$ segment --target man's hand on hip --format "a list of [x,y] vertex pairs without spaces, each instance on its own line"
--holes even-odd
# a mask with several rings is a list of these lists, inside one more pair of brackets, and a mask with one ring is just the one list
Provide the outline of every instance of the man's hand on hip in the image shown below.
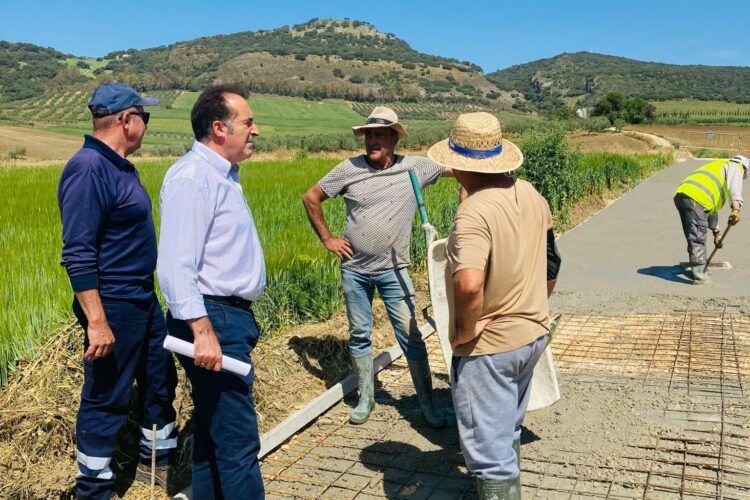
[[100,323],[89,323],[87,326],[87,334],[89,346],[84,355],[84,359],[92,361],[106,356],[111,352],[115,342],[115,338],[106,320]]
[[322,242],[327,250],[335,254],[340,258],[345,261],[351,259],[353,255],[353,252],[350,243],[346,239],[334,237],[331,237]]
[[194,334],[194,349],[195,357],[194,364],[199,367],[218,372],[222,369],[222,355],[221,348],[210,321],[207,316],[186,321]]

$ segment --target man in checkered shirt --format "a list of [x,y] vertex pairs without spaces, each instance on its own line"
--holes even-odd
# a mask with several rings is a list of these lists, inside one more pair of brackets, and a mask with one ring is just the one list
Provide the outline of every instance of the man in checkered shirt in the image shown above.
[[[354,134],[359,137],[364,135],[365,154],[344,160],[304,194],[303,201],[309,220],[325,248],[342,260],[342,284],[349,324],[349,346],[360,395],[358,405],[350,412],[350,422],[356,424],[365,423],[374,407],[374,371],[370,337],[372,326],[372,297],[376,289],[382,298],[399,344],[407,359],[422,413],[430,426],[439,427],[446,425],[446,419],[435,406],[432,396],[432,383],[427,354],[416,320],[414,290],[408,274],[410,237],[413,218],[417,207],[408,172],[414,169],[421,187],[435,183],[440,176],[452,176],[452,171],[422,156],[405,156],[394,154],[398,140],[409,138],[394,111],[386,107],[376,107],[363,126],[353,127]],[[333,236],[326,223],[321,206],[322,202],[340,195],[345,199],[347,214],[343,237]]]

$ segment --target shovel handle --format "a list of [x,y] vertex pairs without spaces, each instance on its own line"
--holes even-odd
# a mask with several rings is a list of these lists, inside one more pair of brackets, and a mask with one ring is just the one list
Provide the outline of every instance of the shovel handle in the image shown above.
[[704,272],[707,271],[711,261],[718,250],[723,245],[724,241],[732,226],[733,225],[728,225],[726,230],[723,233],[719,241],[717,246],[715,246],[712,252],[707,260],[706,264],[704,268]]
[[418,180],[416,174],[413,170],[409,170],[409,174],[412,186],[415,196],[418,207],[419,214],[422,224],[429,224],[429,222],[424,202]]

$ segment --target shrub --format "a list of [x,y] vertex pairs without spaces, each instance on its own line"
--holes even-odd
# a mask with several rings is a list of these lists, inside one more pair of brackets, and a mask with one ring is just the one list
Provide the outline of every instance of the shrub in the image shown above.
[[18,146],[14,148],[14,150],[8,153],[8,157],[13,160],[22,159],[24,159],[26,155],[27,150],[26,147],[22,146]]
[[574,178],[573,174],[580,157],[579,153],[571,149],[565,138],[565,130],[558,124],[553,124],[543,128],[530,130],[524,133],[519,142],[519,146],[524,154],[524,162],[519,174],[533,184],[540,193],[547,199],[552,213],[564,223],[568,221],[566,209],[574,188]]

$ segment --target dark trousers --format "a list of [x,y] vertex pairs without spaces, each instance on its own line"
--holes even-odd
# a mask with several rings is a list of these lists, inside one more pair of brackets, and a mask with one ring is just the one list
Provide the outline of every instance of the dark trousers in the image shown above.
[[698,203],[682,193],[677,193],[674,198],[674,202],[680,216],[684,235],[687,242],[687,248],[690,265],[701,264],[705,264],[707,259],[707,254],[706,241],[708,228],[709,216],[703,207]]
[[[260,442],[252,394],[254,371],[243,377],[223,371],[218,373],[195,366],[193,359],[182,356],[177,358],[185,369],[191,384],[194,407],[194,442],[192,472],[193,498],[204,500],[217,499],[261,499],[265,497],[258,457]],[[258,341],[259,331],[252,312],[236,307],[212,302],[207,299],[205,303],[209,319],[220,343],[222,354],[251,364],[250,353]],[[166,322],[171,335],[193,343],[193,333],[185,321],[175,319],[168,313]]]
[[[157,465],[167,464],[177,443],[173,403],[177,378],[173,356],[162,347],[166,331],[166,326],[160,305],[154,294],[152,300],[144,301],[117,300],[101,298],[107,321],[116,339],[111,354],[93,361],[84,359],[84,381],[76,426],[78,473],[77,480],[77,498],[108,499],[113,495],[116,476],[110,466],[115,447],[117,433],[126,422],[134,379],[137,383],[137,404],[142,431],[140,451],[141,459],[145,464],[151,462],[152,426],[156,424]],[[82,327],[87,330],[88,321],[79,303],[74,299],[73,311]],[[88,336],[84,340],[84,352],[89,347]]]

